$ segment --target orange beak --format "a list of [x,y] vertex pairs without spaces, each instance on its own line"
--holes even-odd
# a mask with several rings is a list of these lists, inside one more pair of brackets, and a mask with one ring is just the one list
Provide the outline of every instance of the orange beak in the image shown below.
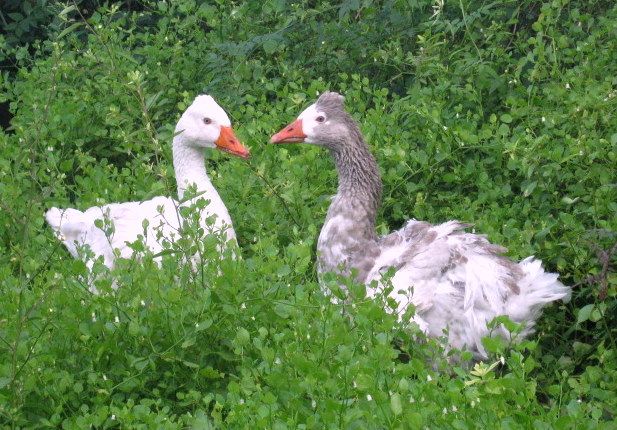
[[307,136],[304,134],[302,126],[302,119],[298,119],[287,126],[277,133],[271,137],[271,143],[284,143],[303,142]]
[[217,148],[221,150],[243,158],[248,158],[250,154],[248,149],[241,144],[235,135],[231,127],[222,126],[220,131],[220,135],[215,144]]

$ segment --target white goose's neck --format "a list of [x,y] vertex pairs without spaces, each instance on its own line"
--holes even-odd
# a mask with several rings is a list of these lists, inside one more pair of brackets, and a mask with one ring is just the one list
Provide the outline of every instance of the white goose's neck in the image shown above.
[[[204,162],[204,150],[187,144],[182,139],[178,134],[174,139],[173,144],[173,162],[178,188],[178,199],[182,202],[186,190],[193,185],[196,187],[196,196],[182,204],[189,206],[198,199],[202,198],[209,201],[209,203],[206,209],[207,213],[216,215],[215,225],[220,226],[227,226],[225,229],[228,239],[236,238],[231,219],[225,205],[207,174]],[[208,215],[203,215],[204,220]]]
[[176,178],[178,190],[178,198],[182,200],[185,192],[191,185],[195,185],[198,193],[204,192],[208,194],[213,191],[217,194],[207,174],[204,162],[204,150],[187,145],[179,136],[175,136],[173,143],[173,162]]

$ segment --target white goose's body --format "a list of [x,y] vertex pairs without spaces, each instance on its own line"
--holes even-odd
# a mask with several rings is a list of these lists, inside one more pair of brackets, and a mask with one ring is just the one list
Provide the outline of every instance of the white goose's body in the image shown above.
[[[194,187],[194,197],[181,203],[169,197],[159,196],[146,201],[138,202],[115,203],[92,207],[85,210],[52,208],[45,213],[46,220],[74,258],[84,258],[83,247],[89,247],[95,258],[102,257],[105,266],[113,268],[116,257],[129,258],[135,253],[130,245],[141,238],[146,246],[154,255],[163,250],[165,242],[172,243],[181,238],[184,221],[180,211],[183,206],[191,207],[199,198],[210,202],[198,213],[199,223],[206,234],[219,233],[223,243],[235,243],[235,234],[229,214],[222,200],[207,175],[204,164],[204,147],[216,147],[243,157],[248,156],[248,151],[235,139],[226,114],[210,96],[199,96],[182,116],[176,128],[173,145],[173,155],[179,198],[183,198],[188,187]],[[88,268],[93,266],[93,259],[87,259]]]
[[[436,225],[413,220],[400,230],[379,238],[375,231],[375,220],[381,197],[381,181],[377,166],[354,121],[344,110],[341,96],[335,93],[324,93],[315,104],[306,109],[296,121],[271,138],[274,143],[306,141],[327,147],[333,156],[339,175],[338,193],[332,200],[317,246],[319,276],[331,272],[354,277],[359,282],[367,284],[369,296],[375,297],[384,287],[381,277],[392,267],[395,271],[390,281],[394,289],[389,294],[397,304],[395,311],[401,316],[411,303],[416,309],[414,320],[428,335],[437,337],[446,334],[451,347],[470,350],[478,357],[486,357],[481,338],[490,334],[487,325],[495,316],[506,315],[513,321],[525,325],[519,339],[531,333],[542,308],[551,301],[569,298],[570,289],[558,282],[557,275],[543,271],[541,262],[530,257],[518,263],[502,256],[504,248],[490,244],[484,236],[464,232],[465,225],[455,220]],[[502,326],[495,335],[510,336]]]

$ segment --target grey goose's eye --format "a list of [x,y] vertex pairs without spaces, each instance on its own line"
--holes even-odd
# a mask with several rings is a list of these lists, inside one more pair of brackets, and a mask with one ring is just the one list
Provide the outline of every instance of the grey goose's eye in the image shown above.
[[212,123],[212,119],[207,117],[203,118],[203,120],[204,124],[208,125]]
[[322,123],[325,122],[325,117],[320,115],[320,116],[317,117],[316,120],[318,123]]

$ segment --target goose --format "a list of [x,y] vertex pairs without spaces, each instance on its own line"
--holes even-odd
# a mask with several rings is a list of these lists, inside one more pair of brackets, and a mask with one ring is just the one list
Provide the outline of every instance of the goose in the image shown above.
[[[236,138],[227,115],[210,95],[198,95],[181,116],[175,128],[172,147],[174,168],[176,177],[179,202],[170,197],[158,196],[146,201],[117,203],[91,207],[83,211],[71,208],[64,209],[53,207],[45,213],[45,220],[73,257],[84,259],[89,270],[93,267],[95,259],[102,257],[104,265],[112,269],[117,256],[130,259],[134,252],[130,244],[143,237],[145,245],[155,255],[164,249],[164,243],[176,241],[181,235],[182,217],[178,208],[193,205],[199,198],[210,202],[199,212],[200,225],[205,231],[220,233],[224,244],[235,243],[235,233],[227,208],[208,177],[204,164],[204,148],[215,148],[243,158],[248,158],[250,152]],[[89,247],[95,258],[86,258],[83,247]],[[190,188],[192,194],[184,198]]]
[[376,215],[381,203],[382,184],[377,164],[356,123],[345,110],[343,96],[334,92],[325,92],[290,124],[271,137],[271,143],[303,142],[328,148],[338,172],[338,189],[330,204],[317,244],[317,271],[322,285],[325,272],[354,278],[356,282],[366,284],[368,297],[374,297],[388,285],[379,281],[392,267],[395,271],[390,280],[392,287],[389,297],[395,300],[399,320],[411,303],[415,308],[414,322],[430,337],[446,336],[447,347],[470,351],[476,359],[487,358],[481,338],[490,334],[510,339],[510,334],[502,325],[495,334],[490,332],[487,323],[497,316],[505,315],[515,322],[522,324],[518,340],[530,335],[544,306],[556,300],[568,300],[571,289],[559,282],[557,274],[544,272],[540,261],[530,256],[517,263],[503,256],[505,248],[490,243],[485,236],[469,233],[464,230],[468,225],[455,220],[436,225],[412,219],[399,230],[380,237],[376,234],[375,223]]

